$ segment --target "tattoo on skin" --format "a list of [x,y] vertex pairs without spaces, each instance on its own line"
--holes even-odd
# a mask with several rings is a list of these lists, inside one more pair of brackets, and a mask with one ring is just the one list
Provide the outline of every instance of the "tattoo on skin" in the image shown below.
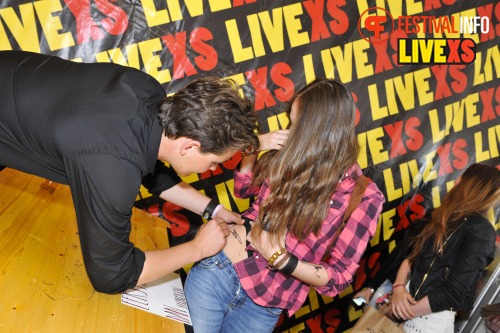
[[322,270],[323,270],[323,266],[319,265],[312,264],[302,261],[301,262],[307,265],[312,266],[315,268],[315,274],[318,279],[320,278],[319,271]]
[[242,244],[242,241],[240,237],[236,231],[237,230],[232,230],[231,233],[234,237],[236,239],[237,239],[240,244]]

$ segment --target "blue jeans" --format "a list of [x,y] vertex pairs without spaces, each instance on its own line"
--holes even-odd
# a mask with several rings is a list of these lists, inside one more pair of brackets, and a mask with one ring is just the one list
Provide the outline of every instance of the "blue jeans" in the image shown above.
[[253,302],[246,294],[234,269],[232,263],[222,251],[217,254],[201,261],[191,268],[185,283],[185,293],[193,326],[195,333],[212,333],[219,332],[236,333],[259,333],[272,332],[283,309],[262,307]]

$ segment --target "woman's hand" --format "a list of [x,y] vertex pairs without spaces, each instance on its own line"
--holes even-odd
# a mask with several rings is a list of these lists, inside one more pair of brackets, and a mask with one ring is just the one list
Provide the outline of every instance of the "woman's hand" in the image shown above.
[[263,151],[264,150],[280,150],[286,141],[289,134],[289,129],[283,130],[276,130],[265,134],[259,135],[259,139],[260,145],[259,150]]
[[373,290],[370,288],[364,288],[356,293],[352,298],[362,297],[365,299],[366,303],[369,303],[373,295]]
[[407,291],[404,287],[398,287],[400,288],[393,289],[393,293],[390,301],[392,309],[392,312],[395,318],[399,319],[400,318],[404,320],[408,320],[414,318],[414,313],[411,308],[411,305],[417,304],[414,299]]

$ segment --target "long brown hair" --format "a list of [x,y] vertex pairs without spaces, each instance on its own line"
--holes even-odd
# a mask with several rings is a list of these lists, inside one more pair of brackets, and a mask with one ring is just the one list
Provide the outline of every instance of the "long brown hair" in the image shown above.
[[355,105],[350,91],[339,81],[328,79],[316,79],[300,90],[291,100],[288,105],[289,111],[294,102],[298,104],[297,120],[292,124],[286,143],[281,150],[266,154],[258,163],[261,166],[256,168],[256,179],[268,181],[271,193],[261,204],[259,215],[252,232],[258,237],[264,226],[270,232],[272,241],[276,242],[288,231],[302,241],[310,233],[318,234],[323,221],[327,214],[330,200],[344,172],[356,162],[359,150],[354,124],[355,114]]
[[416,238],[414,242],[414,247],[408,259],[413,262],[415,261],[421,252],[425,243],[429,238],[434,237],[434,250],[437,254],[442,249],[445,239],[450,232],[464,216],[473,215],[486,215],[489,209],[500,204],[500,170],[492,166],[481,164],[471,164],[462,175],[458,182],[448,193],[443,200],[442,205],[432,212],[430,221]]

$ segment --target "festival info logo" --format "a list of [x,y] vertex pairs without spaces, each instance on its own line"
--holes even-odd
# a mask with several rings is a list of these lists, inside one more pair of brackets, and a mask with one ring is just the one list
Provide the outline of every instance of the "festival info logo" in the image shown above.
[[[398,39],[397,48],[398,64],[469,64],[474,62],[476,54],[476,45],[473,39],[469,38],[402,38]],[[447,16],[398,16],[396,29],[408,35],[415,34],[454,36],[480,33],[485,34],[489,33],[490,24],[489,17],[483,16],[463,17]],[[395,27],[391,14],[381,7],[371,7],[362,13],[358,22],[358,29],[362,37],[369,42],[374,44],[386,41],[393,34]]]
[[390,38],[394,30],[394,23],[393,18],[389,12],[383,8],[379,7],[371,7],[364,11],[361,15],[358,21],[358,30],[363,39],[364,39],[370,43],[375,44],[384,42]]

